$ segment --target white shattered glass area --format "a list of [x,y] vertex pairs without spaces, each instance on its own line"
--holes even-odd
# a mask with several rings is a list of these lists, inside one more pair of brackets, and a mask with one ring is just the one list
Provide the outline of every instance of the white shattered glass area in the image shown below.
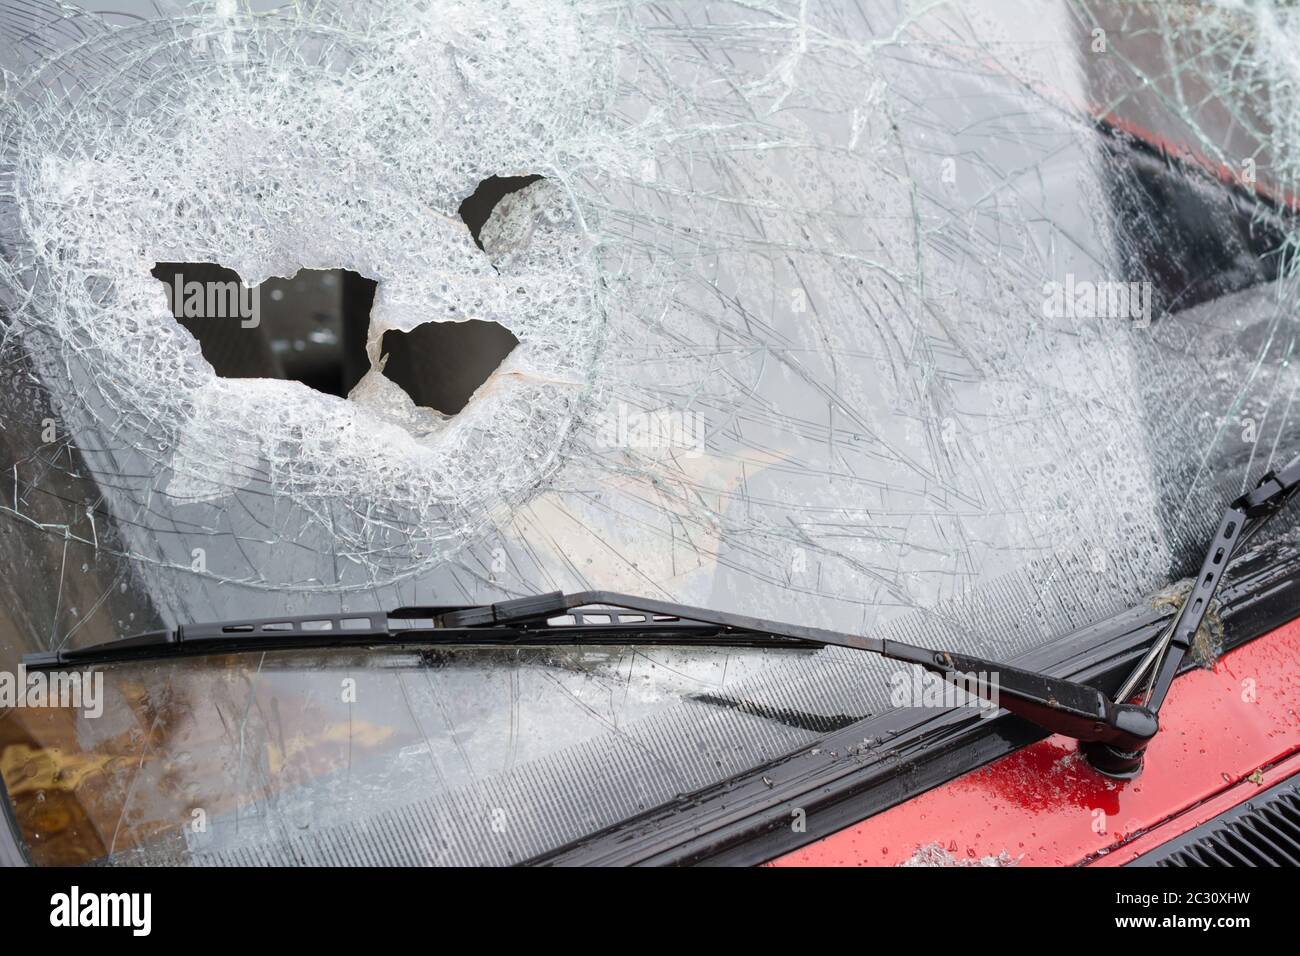
[[[43,108],[17,109],[11,129],[13,199],[23,252],[8,279],[30,287],[31,303],[61,303],[40,322],[68,378],[88,398],[69,413],[114,436],[147,467],[148,481],[131,490],[136,501],[156,496],[171,513],[199,501],[257,500],[229,533],[311,548],[327,533],[336,574],[273,561],[241,562],[213,575],[266,586],[309,585],[353,589],[418,573],[446,561],[495,511],[521,499],[551,472],[586,389],[607,309],[592,248],[599,237],[583,224],[582,206],[562,184],[537,183],[494,222],[488,255],[478,249],[455,210],[469,189],[495,172],[586,166],[614,133],[583,128],[584,105],[603,96],[612,78],[591,65],[610,59],[575,19],[520,5],[511,25],[481,29],[473,7],[418,9],[397,4],[376,21],[349,25],[336,14],[261,20],[205,14],[137,30],[107,30],[93,57],[113,59],[119,80],[97,84],[83,44],[26,76],[28,84],[82,87]],[[466,318],[498,320],[522,342],[466,412],[452,424],[424,411],[376,371],[349,401],[331,400],[290,382],[235,383],[212,374],[190,335],[176,325],[150,267],[165,260],[208,260],[234,269],[249,285],[306,268],[348,268],[380,282],[370,319],[373,360],[384,330]],[[279,503],[292,501],[296,515],[276,514]],[[168,566],[164,548],[147,558]]]
[[[1193,569],[1227,499],[1299,451],[1294,199],[1300,151],[1300,14],[1288,4],[909,0],[692,2],[467,0],[122,5],[0,1],[0,351],[4,392],[0,496],[3,551],[32,577],[4,588],[3,664],[30,650],[87,644],[184,621],[477,602],[554,590],[607,589],[1008,658],[1149,597]],[[84,772],[46,776],[53,736],[6,740],[10,798],[66,802],[87,859],[338,862],[330,833],[369,847],[391,819],[440,821],[398,854],[401,862],[516,862],[815,741],[838,721],[887,709],[889,667],[831,647],[820,651],[670,650],[272,655],[121,667],[110,675],[108,718],[72,721],[59,739]],[[163,261],[219,263],[251,285],[306,269],[348,269],[378,282],[366,345],[372,369],[346,399],[289,380],[221,378],[175,319],[151,268]],[[499,322],[520,343],[455,417],[418,406],[382,372],[382,333],[474,318]],[[476,243],[456,210],[487,177],[543,176],[497,205]],[[213,824],[201,841],[182,828],[200,804]],[[340,678],[361,682],[355,701],[338,700]],[[1281,520],[1272,537],[1294,539],[1295,520]]]

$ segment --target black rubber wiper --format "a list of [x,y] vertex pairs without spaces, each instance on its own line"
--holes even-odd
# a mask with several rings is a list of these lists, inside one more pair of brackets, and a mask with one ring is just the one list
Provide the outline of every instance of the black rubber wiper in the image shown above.
[[[1300,459],[1299,455],[1281,470],[1269,470],[1251,491],[1234,500],[1225,512],[1203,560],[1198,576],[1175,616],[1116,694],[1116,701],[1132,702],[1156,716],[1211,606],[1227,566],[1237,552],[1278,512],[1300,491]],[[1093,765],[1118,775],[1131,775],[1141,768],[1142,750],[1127,752],[1105,743],[1084,744],[1083,750]]]
[[1124,749],[1140,748],[1156,731],[1156,721],[1140,708],[1114,704],[1095,688],[951,651],[926,649],[903,643],[806,626],[771,622],[741,615],[604,591],[555,592],[472,607],[406,607],[384,614],[322,615],[184,625],[82,648],[25,655],[24,666],[31,670],[262,650],[389,646],[452,646],[635,643],[812,647],[832,645],[877,653],[891,659],[920,666],[976,694],[1051,731],[1082,740],[1105,742]]
[[642,644],[779,647],[838,646],[875,653],[892,660],[917,665],[977,697],[1028,720],[1047,731],[1077,739],[1094,767],[1113,776],[1130,777],[1140,769],[1144,750],[1158,729],[1158,710],[1206,613],[1233,553],[1300,489],[1299,457],[1279,473],[1268,472],[1253,491],[1231,503],[1186,602],[1114,700],[1091,686],[948,650],[927,649],[905,643],[603,591],[555,592],[484,605],[399,608],[386,614],[364,613],[308,616],[184,625],[82,648],[25,655],[24,666],[31,670],[251,651],[390,646],[430,646]]

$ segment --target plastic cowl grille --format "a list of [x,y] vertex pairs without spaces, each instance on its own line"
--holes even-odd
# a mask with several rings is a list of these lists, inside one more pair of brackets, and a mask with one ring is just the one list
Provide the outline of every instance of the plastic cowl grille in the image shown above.
[[1134,861],[1131,865],[1142,866],[1206,868],[1223,867],[1265,867],[1300,866],[1300,775],[1296,775],[1216,817]]

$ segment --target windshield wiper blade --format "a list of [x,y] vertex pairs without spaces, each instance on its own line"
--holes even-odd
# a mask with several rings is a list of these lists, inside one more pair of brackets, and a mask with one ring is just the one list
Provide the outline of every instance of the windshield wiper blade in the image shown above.
[[[142,662],[185,657],[265,651],[417,646],[450,647],[509,645],[546,647],[569,644],[618,644],[738,646],[808,648],[816,642],[751,630],[727,628],[679,615],[628,613],[604,609],[571,610],[560,603],[568,598],[558,591],[486,605],[439,607],[402,607],[392,611],[290,616],[180,625],[173,629],[154,630],[85,647],[25,654],[22,665],[29,671],[124,662]],[[456,614],[479,618],[497,608],[501,609],[503,624],[491,627],[457,622]],[[568,621],[550,622],[556,614],[567,616]],[[514,616],[509,624],[503,620],[506,613]]]
[[[1114,700],[1123,702],[1140,701],[1138,705],[1153,715],[1157,715],[1222,583],[1226,568],[1233,558],[1300,490],[1300,455],[1283,468],[1266,472],[1253,489],[1234,500],[1225,511],[1190,590],[1172,621],[1122,685]],[[1092,765],[1131,775],[1141,768],[1142,749],[1129,752],[1105,743],[1089,743],[1082,747]]]
[[178,656],[266,650],[388,646],[447,646],[592,644],[601,642],[809,647],[832,645],[872,652],[903,663],[916,664],[1051,732],[1126,748],[1138,747],[1154,734],[1157,726],[1140,708],[1114,704],[1096,688],[951,651],[926,649],[904,643],[807,626],[764,621],[758,618],[604,591],[556,592],[470,607],[402,608],[386,614],[322,615],[190,625],[147,633],[84,648],[28,654],[23,661],[29,671],[118,662],[156,660]]
[[[1235,552],[1300,490],[1300,456],[1279,472],[1267,472],[1255,489],[1235,500],[1226,512],[1186,602],[1113,700],[1092,686],[949,650],[924,648],[900,642],[603,591],[554,592],[483,605],[399,608],[386,614],[354,613],[185,625],[83,648],[27,654],[22,663],[30,670],[169,658],[175,656],[269,650],[393,646],[546,646],[601,643],[779,647],[837,646],[871,652],[892,660],[917,665],[977,697],[1033,723],[1045,731],[1074,738],[1095,768],[1114,777],[1131,777],[1140,770],[1144,750],[1159,728],[1158,710],[1216,594],[1225,569]],[[1144,685],[1140,703],[1132,702]]]

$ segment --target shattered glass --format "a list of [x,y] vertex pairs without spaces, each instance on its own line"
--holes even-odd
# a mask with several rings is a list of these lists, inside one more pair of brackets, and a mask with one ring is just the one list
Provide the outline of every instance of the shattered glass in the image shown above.
[[[1225,502],[1298,449],[1294,192],[1300,152],[1300,12],[1286,4],[899,0],[646,3],[481,0],[113,5],[3,0],[0,13],[0,490],[0,667],[13,671],[24,651],[83,645],[189,621],[475,603],[559,589],[616,591],[1008,658],[1158,593],[1193,570]],[[258,654],[109,667],[102,717],[37,707],[0,716],[0,772],[37,862],[518,862],[793,751],[890,704],[891,664],[848,650],[560,648]],[[216,262],[251,286],[306,270],[348,269],[377,283],[366,342],[369,371],[345,398],[284,379],[219,377],[150,273],[159,262]],[[519,343],[455,416],[419,405],[383,373],[383,333],[475,319],[500,323]],[[497,202],[476,241],[457,210],[489,177],[542,177]],[[1269,533],[1293,541],[1293,517]]]

